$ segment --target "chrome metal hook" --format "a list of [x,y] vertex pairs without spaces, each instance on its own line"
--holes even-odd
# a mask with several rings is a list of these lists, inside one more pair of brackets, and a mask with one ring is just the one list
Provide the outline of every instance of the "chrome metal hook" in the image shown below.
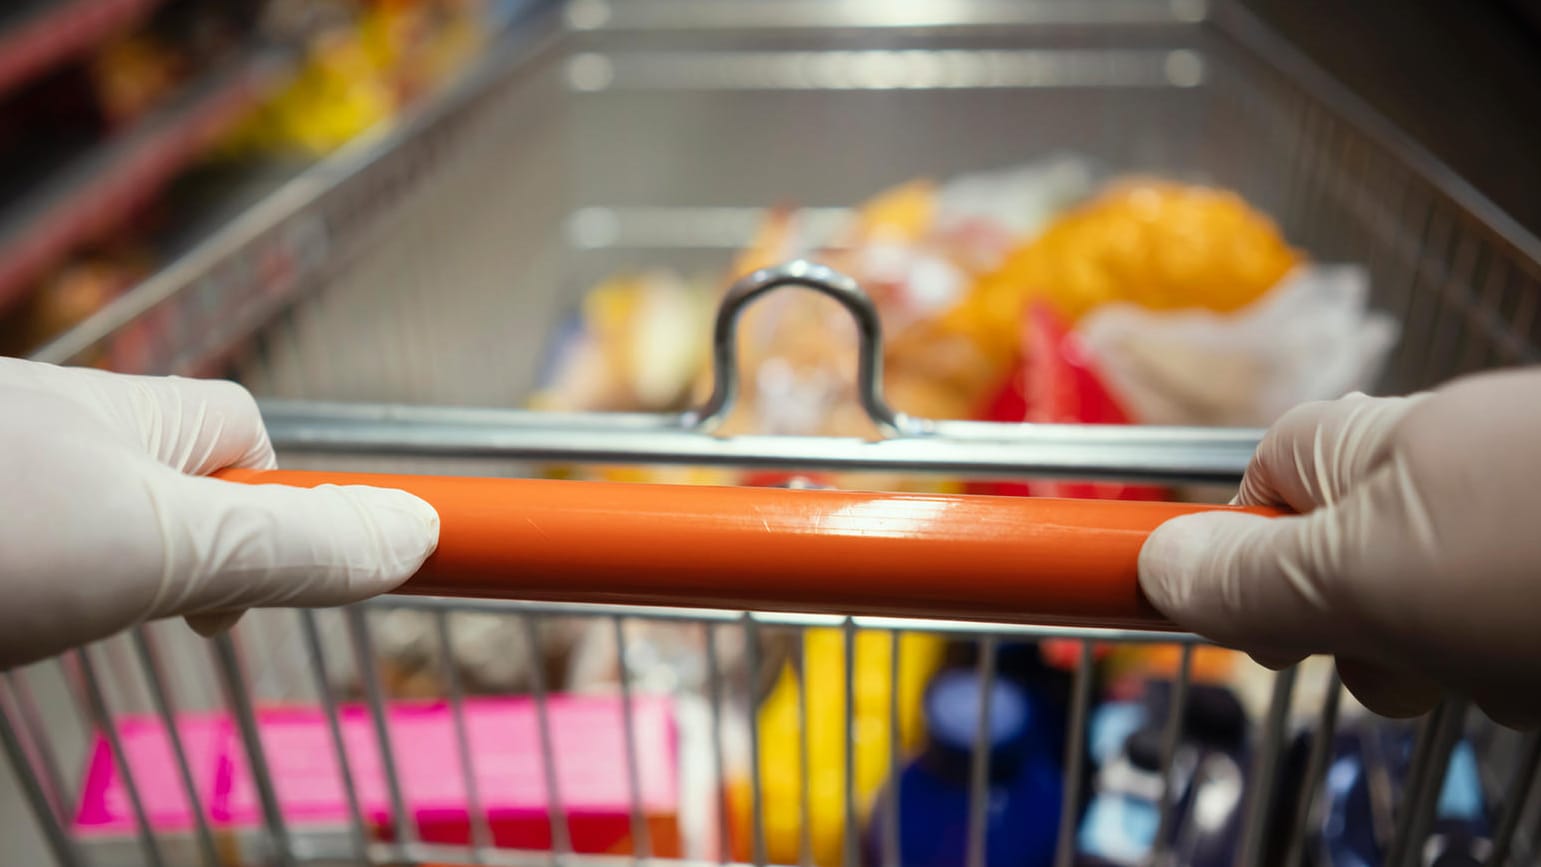
[[858,334],[857,388],[859,400],[869,419],[886,435],[913,435],[926,429],[923,421],[893,411],[882,395],[882,328],[877,309],[855,280],[826,266],[804,260],[796,260],[782,265],[753,272],[732,285],[720,304],[714,326],[712,351],[713,389],[705,404],[684,414],[684,422],[688,427],[710,431],[726,418],[738,397],[737,330],[739,318],[748,305],[766,293],[785,286],[808,288],[838,302],[854,319]]

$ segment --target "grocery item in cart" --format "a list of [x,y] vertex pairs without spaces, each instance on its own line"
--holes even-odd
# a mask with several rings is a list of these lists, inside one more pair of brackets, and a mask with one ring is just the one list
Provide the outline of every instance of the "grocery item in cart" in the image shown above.
[[[818,867],[839,867],[844,863],[845,799],[851,796],[861,816],[867,816],[876,792],[887,775],[894,739],[902,756],[920,741],[922,691],[941,660],[942,642],[937,636],[910,632],[895,635],[879,630],[860,630],[853,635],[852,690],[855,703],[847,719],[845,672],[846,634],[842,629],[806,629],[801,648],[802,685],[792,665],[784,667],[774,689],[757,711],[760,728],[760,796],[767,856],[773,863],[798,863],[801,859],[803,786],[809,795],[807,833],[812,849],[806,856]],[[750,779],[741,774],[729,785],[734,857],[741,862],[752,859]],[[845,779],[846,750],[853,750],[854,781]],[[898,652],[898,681],[893,680],[894,650]],[[890,728],[891,709],[901,730]],[[809,780],[802,780],[804,760]]]
[[[449,705],[443,701],[390,703],[384,718],[396,747],[396,768],[414,832],[423,842],[466,845],[471,839],[472,803],[484,810],[494,846],[535,850],[552,848],[552,821],[565,821],[574,852],[626,854],[633,852],[631,794],[627,780],[626,716],[617,697],[552,695],[545,701],[563,815],[553,816],[546,786],[536,703],[530,698],[471,698],[462,705],[477,791],[474,803],[458,768],[457,721]],[[259,708],[255,720],[285,821],[312,829],[346,829],[350,820],[348,798],[325,712],[313,706]],[[206,817],[221,833],[260,827],[263,817],[251,768],[234,720],[223,714],[183,714],[176,723]],[[635,696],[629,715],[638,760],[640,808],[654,856],[680,856],[679,785],[673,707],[666,698]],[[116,723],[153,827],[162,832],[190,830],[195,819],[175,770],[166,730],[158,718],[127,717]],[[374,723],[367,706],[345,704],[338,711],[354,792],[370,834],[380,840],[391,840],[395,826]],[[97,737],[86,772],[75,825],[81,832],[100,838],[129,835],[135,828],[125,785],[105,739]]]
[[1050,222],[1040,236],[1023,238],[1000,266],[987,274],[955,305],[915,338],[926,342],[966,340],[977,354],[975,361],[996,375],[1008,367],[1020,348],[1017,327],[1032,301],[1045,301],[1073,323],[1101,305],[1122,301],[1151,309],[1205,308],[1220,311],[1237,310],[1255,301],[1299,262],[1300,256],[1287,245],[1272,222],[1230,191],[1150,179],[1134,179],[1115,183],[1099,195]]
[[[123,750],[122,761],[129,768],[151,825],[162,831],[189,831],[197,821],[197,814],[177,773],[171,737],[158,717],[121,717],[116,721],[118,738]],[[133,807],[108,739],[98,736],[89,748],[73,820],[76,828],[84,834],[103,837],[132,835],[136,829]],[[176,733],[194,774],[195,795],[207,813],[220,796],[220,774],[227,761],[232,735],[227,715],[187,713],[177,720]]]
[[[986,779],[985,853],[978,862],[988,867],[1046,867],[1053,862],[1055,837],[1061,813],[1061,771],[1056,754],[1059,743],[1038,730],[1043,706],[1028,689],[1011,680],[983,681],[975,671],[950,670],[939,675],[929,687],[924,705],[927,732],[926,749],[887,784],[865,836],[864,867],[898,864],[902,867],[955,867],[968,849],[972,768],[978,733],[986,731],[989,754]],[[891,853],[884,823],[889,800],[898,797],[897,833],[898,851]]]
[[1299,266],[1252,305],[1229,313],[1201,309],[1152,311],[1130,303],[1109,304],[1092,311],[1079,325],[1078,334],[1119,399],[1145,424],[1233,426],[1267,426],[1298,404],[1372,387],[1400,330],[1392,316],[1369,309],[1369,273],[1360,266]]
[[[1092,354],[1079,333],[1071,331],[1063,316],[1046,304],[1036,301],[1028,309],[1022,323],[1022,354],[998,393],[977,413],[980,420],[994,422],[1060,424],[1130,424],[1131,416],[1105,384],[1099,360]],[[1159,486],[1041,479],[1016,482],[981,481],[968,483],[964,489],[971,493],[1082,498],[1150,500],[1166,498],[1166,491]]]
[[581,313],[556,346],[551,371],[530,401],[532,408],[554,411],[634,411],[684,408],[692,383],[707,361],[712,298],[708,288],[699,282],[686,281],[669,272],[651,271],[633,275],[617,275],[591,289],[583,299]]

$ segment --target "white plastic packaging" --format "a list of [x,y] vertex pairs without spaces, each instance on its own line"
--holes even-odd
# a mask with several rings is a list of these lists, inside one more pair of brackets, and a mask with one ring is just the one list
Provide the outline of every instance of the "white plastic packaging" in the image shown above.
[[1371,388],[1400,330],[1392,316],[1369,309],[1369,277],[1364,267],[1346,265],[1314,265],[1299,268],[1257,302],[1240,311],[1226,315],[1205,310],[1153,311],[1126,304],[1109,305],[1090,314],[1077,327],[1087,347],[1095,355],[1106,382],[1133,417],[1143,424],[1226,426],[1267,426],[1295,405]]

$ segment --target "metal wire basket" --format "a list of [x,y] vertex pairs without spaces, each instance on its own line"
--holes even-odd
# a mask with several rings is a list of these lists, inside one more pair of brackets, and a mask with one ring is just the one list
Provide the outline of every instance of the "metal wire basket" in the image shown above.
[[[1250,430],[1019,428],[907,418],[887,408],[878,385],[878,332],[857,288],[818,268],[801,264],[743,282],[719,317],[714,400],[686,415],[546,415],[512,409],[534,385],[546,333],[582,287],[622,265],[722,266],[766,207],[791,197],[824,216],[892,180],[1010,163],[1033,154],[1073,148],[1120,170],[1143,170],[1230,186],[1276,217],[1290,238],[1321,259],[1364,262],[1378,307],[1398,315],[1404,330],[1382,387],[1414,390],[1466,372],[1538,358],[1541,244],[1230,4],[1133,0],[916,5],[577,0],[520,28],[454,91],[404,123],[328,159],[38,355],[59,362],[105,358],[139,372],[232,373],[257,392],[286,466],[517,477],[542,462],[706,464],[1202,482],[1237,480],[1258,435]],[[747,612],[680,608],[690,599],[658,591],[650,608],[596,604],[598,593],[545,602],[393,596],[342,612],[257,612],[207,647],[176,625],[156,624],[3,678],[0,737],[21,794],[0,811],[22,854],[35,838],[58,863],[556,863],[658,860],[900,864],[898,802],[856,793],[856,674],[868,636],[880,636],[892,697],[903,674],[905,635],[947,635],[969,646],[988,697],[1003,644],[1061,638],[1077,642],[1068,689],[1055,865],[1076,863],[1078,810],[1089,787],[1087,728],[1096,671],[1094,643],[1172,643],[1177,661],[1161,728],[1154,863],[1189,863],[1176,823],[1185,714],[1197,639],[1105,613],[1055,626],[995,623],[989,598],[929,620],[924,600],[811,606],[806,599],[740,596]],[[800,437],[713,437],[708,428],[733,397],[732,328],[739,305],[784,282],[811,286],[841,300],[862,324],[862,403],[888,437],[875,443]],[[1315,835],[1342,705],[1336,678],[1310,665],[1277,673],[1259,700],[1234,853],[1236,864],[1327,863]],[[1449,762],[1461,743],[1475,745],[1489,824],[1486,864],[1535,863],[1533,786],[1541,740],[1495,729],[1454,699],[1419,724],[1403,784],[1384,791],[1378,839],[1387,864],[1423,864]],[[826,627],[840,636],[844,717],[836,855],[814,852],[807,742],[788,760],[802,764],[793,855],[773,851],[763,786],[761,702],[788,666],[800,728],[809,724],[808,640]],[[553,673],[538,663],[544,648],[598,630],[617,694],[626,845],[607,854],[575,840]],[[507,846],[482,803],[470,691],[529,695],[546,825],[533,845]],[[405,694],[442,698],[455,739],[451,768],[469,806],[461,845],[427,842],[403,769],[415,746],[391,708]],[[264,733],[265,708],[288,704],[316,708],[346,808],[341,822],[322,826],[293,812],[294,782],[272,769],[285,748]],[[681,695],[680,734],[707,746],[683,786],[678,827],[716,844],[682,844],[648,812],[653,742],[643,738],[643,697],[658,690]],[[252,824],[211,815],[187,713],[223,713],[251,775]],[[82,833],[73,812],[94,747],[122,779],[124,824],[115,835]],[[991,763],[982,739],[971,751],[968,833],[955,864],[986,865]],[[162,763],[186,820],[164,822],[128,742],[147,726],[163,733]],[[384,787],[380,813],[364,804],[344,734],[361,719]],[[649,680],[658,653],[693,661],[690,683]],[[898,698],[890,699],[887,771],[902,767]],[[884,840],[879,857],[863,852],[862,826]],[[1287,750],[1303,723],[1315,734]]]

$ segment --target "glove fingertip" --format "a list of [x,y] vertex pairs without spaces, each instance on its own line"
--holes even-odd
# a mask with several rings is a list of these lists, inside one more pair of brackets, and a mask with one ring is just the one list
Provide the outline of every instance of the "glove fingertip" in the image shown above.
[[175,494],[167,498],[185,523],[178,555],[190,575],[160,614],[202,613],[277,606],[324,607],[355,603],[392,590],[416,573],[438,545],[439,515],[428,503],[411,494],[395,489],[353,485],[304,488],[275,484],[247,485],[207,478],[173,475],[168,482]]
[[[1175,623],[1226,645],[1246,650],[1262,649],[1266,642],[1280,637],[1275,629],[1282,614],[1270,601],[1277,595],[1278,576],[1273,574],[1278,538],[1275,531],[1285,529],[1277,522],[1287,520],[1222,510],[1182,516],[1159,526],[1144,543],[1139,558],[1140,586],[1151,604]],[[1294,642],[1281,639],[1271,650],[1294,650]]]
[[440,521],[437,511],[421,498],[402,490],[364,486],[343,486],[336,489],[358,509],[371,527],[379,545],[380,580],[385,586],[382,590],[392,589],[415,573],[436,549],[439,537]]
[[1183,602],[1192,596],[1194,582],[1198,579],[1212,533],[1213,515],[1199,514],[1181,516],[1166,522],[1153,531],[1142,546],[1138,561],[1139,576],[1142,589],[1156,607],[1164,611],[1183,607]]

